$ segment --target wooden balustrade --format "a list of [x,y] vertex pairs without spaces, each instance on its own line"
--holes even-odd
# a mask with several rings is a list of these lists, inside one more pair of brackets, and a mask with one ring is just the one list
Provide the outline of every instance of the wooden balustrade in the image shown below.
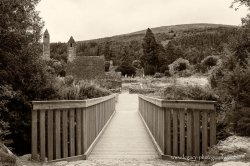
[[70,160],[76,157],[79,158],[86,159],[93,147],[105,128],[112,117],[115,111],[116,95],[112,95],[93,99],[83,100],[69,100],[47,101],[33,101],[32,120],[32,159],[36,160],[47,161],[64,159],[66,158]]
[[170,156],[180,157],[195,156],[199,156],[206,155],[208,147],[216,144],[216,131],[215,106],[216,102],[212,101],[179,100],[165,100],[139,95],[139,112],[156,147],[158,151],[162,156],[162,158],[174,158]]

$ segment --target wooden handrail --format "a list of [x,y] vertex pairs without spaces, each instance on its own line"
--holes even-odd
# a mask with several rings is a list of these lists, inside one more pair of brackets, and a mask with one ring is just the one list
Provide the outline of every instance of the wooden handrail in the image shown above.
[[34,110],[44,109],[48,110],[57,109],[61,109],[78,108],[85,108],[108,100],[116,96],[116,94],[114,94],[112,95],[106,96],[98,98],[89,99],[83,100],[58,100],[40,101],[32,101],[33,109]]
[[143,95],[139,95],[139,98],[141,98],[151,103],[160,107],[173,108],[184,108],[189,109],[187,108],[194,109],[200,109],[213,110],[216,108],[214,107],[217,102],[216,101],[198,100],[168,100],[160,99],[148,96]]

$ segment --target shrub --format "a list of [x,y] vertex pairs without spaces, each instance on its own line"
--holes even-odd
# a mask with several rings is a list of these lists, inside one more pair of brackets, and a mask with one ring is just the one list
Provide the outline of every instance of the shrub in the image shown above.
[[63,80],[57,80],[59,81],[54,88],[58,90],[59,97],[60,99],[69,100],[81,100],[95,98],[106,96],[111,94],[110,91],[107,90],[91,82],[85,81],[80,81],[78,82],[74,81],[70,84]]
[[217,56],[208,56],[206,57],[201,61],[202,62],[196,65],[195,66],[196,71],[204,73],[211,69],[213,67],[217,65],[219,61],[219,57]]
[[128,63],[127,62],[123,62],[115,71],[121,72],[123,76],[127,75],[128,76],[132,76],[136,74],[136,71],[134,67]]
[[189,61],[182,58],[180,58],[178,59],[171,64],[169,66],[169,71],[171,75],[173,75],[177,74],[182,71],[189,69],[190,67]]
[[147,75],[154,75],[156,72],[157,71],[156,66],[150,65],[151,64],[146,64],[144,67],[144,74]]
[[134,94],[148,94],[153,93],[156,91],[154,89],[150,89],[140,88],[134,88],[130,87],[129,89],[129,93]]
[[250,107],[243,107],[243,108],[233,111],[229,116],[230,123],[234,126],[232,126],[236,134],[243,136],[250,136]]
[[141,61],[139,60],[135,60],[132,62],[132,66],[138,69],[141,69],[142,68],[141,63]]
[[105,61],[105,72],[108,72],[110,67],[110,62],[109,61]]
[[164,75],[168,77],[171,76],[169,70],[165,70]]
[[161,78],[165,75],[164,74],[160,73],[155,73],[154,78]]
[[190,86],[178,85],[174,84],[165,88],[162,90],[158,91],[155,95],[168,100],[208,100],[217,101],[218,99],[218,97],[211,88],[207,86],[207,87],[194,86],[188,85]]
[[209,56],[205,57],[202,61],[201,64],[207,67],[212,67],[216,65],[219,59],[219,57],[217,56]]

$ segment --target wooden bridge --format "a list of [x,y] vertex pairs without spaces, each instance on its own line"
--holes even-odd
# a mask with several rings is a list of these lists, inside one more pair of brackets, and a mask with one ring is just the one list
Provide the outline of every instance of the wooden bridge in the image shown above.
[[211,101],[167,101],[134,94],[122,93],[122,94],[86,100],[48,101],[34,101],[32,115],[32,156],[33,160],[48,161],[86,159],[142,159],[169,158],[172,156],[195,156],[206,155],[207,148],[216,144],[215,102]]

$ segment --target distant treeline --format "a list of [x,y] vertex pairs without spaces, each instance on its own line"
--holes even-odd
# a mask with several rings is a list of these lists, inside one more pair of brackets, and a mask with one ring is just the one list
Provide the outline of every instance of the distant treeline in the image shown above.
[[[201,62],[201,60],[210,55],[219,55],[223,53],[223,48],[228,42],[231,37],[238,34],[237,27],[229,26],[218,26],[220,27],[196,28],[186,29],[181,31],[175,30],[170,30],[165,32],[155,33],[155,37],[158,43],[161,44],[159,61],[163,65],[167,65],[171,63],[178,58],[182,57],[190,61],[191,64],[195,64]],[[77,42],[77,56],[97,56],[104,55],[107,61],[113,60],[114,65],[119,65],[125,61],[131,63],[135,60],[139,60],[143,54],[142,45],[142,40],[145,34],[139,33],[140,34],[135,34],[116,36],[107,38],[92,40],[87,41]],[[65,61],[67,58],[67,47],[66,43],[51,43],[51,56],[55,59],[59,60],[61,59]]]

